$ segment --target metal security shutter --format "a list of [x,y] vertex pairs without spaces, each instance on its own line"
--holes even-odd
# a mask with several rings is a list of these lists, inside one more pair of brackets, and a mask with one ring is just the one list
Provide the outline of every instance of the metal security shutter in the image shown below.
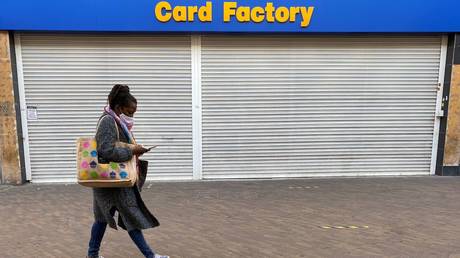
[[189,36],[138,36],[124,35],[108,36],[86,35],[66,35],[22,34],[20,39],[26,103],[30,106],[38,106],[38,121],[28,121],[29,146],[32,182],[75,182],[75,141],[77,137],[94,135],[95,127],[111,87],[118,83],[129,84],[139,103],[136,118],[135,134],[139,143],[146,145],[157,144],[162,145],[146,157],[150,162],[149,179],[192,179],[192,130],[191,97],[191,42]]
[[441,48],[441,37],[380,37],[348,36],[333,37],[285,36],[207,36],[202,38],[203,163],[203,178],[253,178],[327,176],[393,175],[428,175],[430,170]]

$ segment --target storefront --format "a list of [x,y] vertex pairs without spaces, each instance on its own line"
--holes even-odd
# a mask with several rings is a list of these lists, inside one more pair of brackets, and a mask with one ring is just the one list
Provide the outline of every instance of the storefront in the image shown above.
[[[150,179],[161,180],[279,178],[329,176],[431,175],[435,173],[438,156],[443,94],[449,34],[460,28],[460,22],[451,20],[454,14],[448,7],[441,8],[444,16],[434,25],[421,17],[437,2],[429,1],[409,11],[406,5],[384,10],[366,1],[316,1],[305,3],[300,1],[280,2],[249,1],[233,2],[211,1],[205,2],[143,1],[137,4],[114,1],[103,14],[102,7],[85,0],[72,11],[56,5],[40,15],[22,19],[11,16],[0,20],[0,30],[13,31],[20,98],[24,161],[28,181],[37,182],[75,182],[75,138],[93,133],[112,84],[122,83],[130,85],[139,102],[135,131],[138,141],[147,145],[158,144],[158,148],[146,157],[150,160]],[[30,6],[20,14],[25,16],[37,8],[44,11],[44,6]]]

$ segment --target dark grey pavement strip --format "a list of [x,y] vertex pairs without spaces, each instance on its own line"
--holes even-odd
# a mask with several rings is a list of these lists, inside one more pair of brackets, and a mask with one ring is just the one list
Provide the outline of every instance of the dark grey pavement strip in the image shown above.
[[[161,224],[159,228],[145,231],[146,238],[156,251],[176,257],[206,258],[261,257],[460,257],[460,177],[399,177],[399,178],[309,179],[253,181],[172,182],[148,182],[142,194],[146,203],[159,219]],[[84,257],[92,221],[92,202],[90,189],[76,185],[53,185],[31,184],[24,186],[0,186],[0,251],[0,257]],[[103,243],[101,254],[108,258],[142,257],[125,231],[108,230]]]

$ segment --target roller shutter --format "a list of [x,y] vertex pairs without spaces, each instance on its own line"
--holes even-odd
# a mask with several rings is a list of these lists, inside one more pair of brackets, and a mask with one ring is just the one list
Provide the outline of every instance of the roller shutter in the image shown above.
[[32,182],[75,182],[75,138],[82,136],[93,135],[97,120],[101,113],[111,86],[118,83],[129,84],[139,103],[135,131],[138,141],[146,145],[157,144],[162,145],[146,157],[150,162],[149,179],[192,179],[192,137],[191,88],[191,46],[190,36],[184,36],[80,35],[20,34],[21,48],[20,54],[22,59],[26,105],[38,107],[38,120],[28,120],[28,129]]
[[426,175],[430,174],[441,49],[441,37],[357,36],[324,37],[298,36],[212,36],[202,37],[203,167],[203,177],[208,179],[225,178],[264,178],[320,176],[405,175]]

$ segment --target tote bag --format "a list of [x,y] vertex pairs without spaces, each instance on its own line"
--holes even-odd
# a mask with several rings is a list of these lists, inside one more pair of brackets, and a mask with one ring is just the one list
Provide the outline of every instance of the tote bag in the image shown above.
[[[94,137],[77,138],[77,148],[76,152],[77,172],[78,184],[89,187],[107,188],[114,187],[133,187],[138,178],[136,159],[135,155],[131,160],[124,162],[98,163],[97,143]],[[117,147],[125,147],[130,148],[135,145],[119,142],[115,143]],[[118,127],[115,123],[117,130],[117,136],[118,134]],[[99,123],[97,127],[99,129]]]

